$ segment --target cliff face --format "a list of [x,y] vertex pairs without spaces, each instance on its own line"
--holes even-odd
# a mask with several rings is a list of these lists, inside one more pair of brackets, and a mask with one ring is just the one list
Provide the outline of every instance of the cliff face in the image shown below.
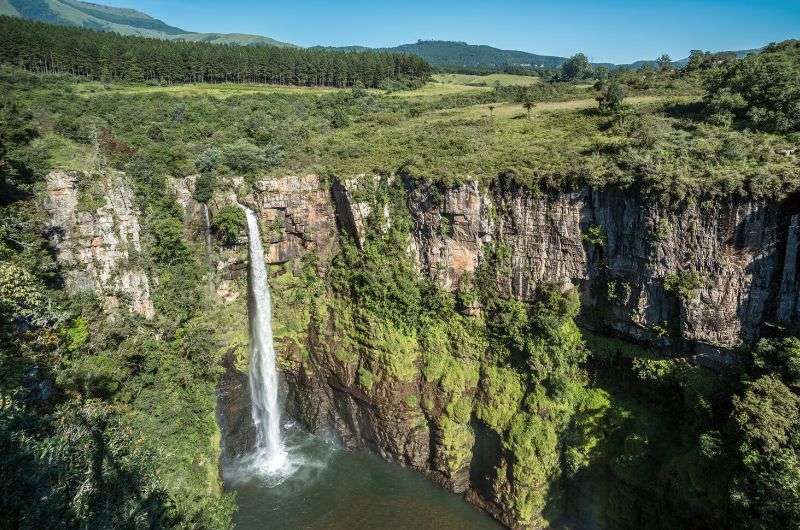
[[[512,270],[504,289],[520,299],[529,299],[538,282],[572,284],[581,290],[585,325],[608,327],[625,337],[668,345],[734,348],[757,337],[763,321],[793,322],[798,318],[797,275],[797,205],[730,200],[666,208],[633,192],[614,190],[589,190],[540,196],[518,188],[481,190],[474,183],[441,192],[428,186],[410,186],[409,203],[415,226],[413,237],[420,268],[449,290],[456,290],[481,261],[485,244],[504,243],[512,253]],[[668,290],[669,278],[693,282],[687,297]]]
[[136,312],[148,318],[153,317],[154,309],[150,294],[150,281],[146,273],[136,260],[136,256],[141,252],[139,214],[133,203],[133,194],[121,173],[107,176],[90,175],[74,172],[54,171],[47,176],[44,209],[49,217],[50,241],[59,262],[64,269],[67,288],[76,291],[86,290],[95,292],[102,298],[107,309],[111,311],[120,306],[127,305]]
[[[577,287],[583,304],[579,322],[587,328],[662,347],[666,354],[685,356],[712,367],[732,361],[731,350],[758,337],[764,322],[795,324],[800,316],[800,287],[797,276],[800,208],[793,200],[780,204],[763,201],[724,200],[666,208],[632,191],[590,189],[540,195],[508,184],[485,189],[472,182],[447,190],[417,182],[401,182],[411,226],[409,253],[418,270],[452,293],[469,289],[490,248],[504,247],[510,256],[510,268],[498,288],[517,299],[531,300],[539,283]],[[346,447],[365,447],[388,459],[419,470],[450,490],[464,494],[511,527],[519,526],[518,516],[507,501],[514,493],[508,483],[496,482],[497,470],[512,467],[499,436],[468,411],[465,419],[452,420],[454,403],[473,405],[486,382],[466,343],[449,354],[466,379],[456,395],[443,380],[426,376],[421,369],[425,353],[413,338],[397,336],[379,322],[361,318],[357,308],[339,305],[326,298],[324,282],[345,236],[361,248],[369,230],[388,230],[397,220],[389,210],[376,211],[369,199],[377,180],[364,176],[341,183],[306,174],[258,182],[251,194],[238,198],[259,214],[271,271],[276,339],[288,393],[286,411],[313,431],[334,431]],[[146,273],[131,266],[127,248],[138,248],[138,224],[129,193],[122,183],[104,185],[105,204],[91,211],[80,211],[74,176],[58,172],[48,178],[48,209],[56,230],[53,241],[60,260],[74,268],[73,287],[92,288],[102,293],[128,293],[136,310],[152,314]],[[219,416],[227,449],[241,453],[252,436],[242,366],[229,355],[220,398]],[[210,265],[217,270],[215,286],[220,305],[242,303],[247,250],[244,241],[234,249],[221,249],[214,243]],[[200,239],[205,230],[202,207],[191,199],[192,178],[174,182],[175,195],[186,214],[187,236]],[[369,379],[375,363],[395,362],[392,349],[406,349],[396,377]],[[216,195],[209,205],[210,213],[238,199],[231,193]],[[480,315],[480,306],[466,308],[464,313]]]

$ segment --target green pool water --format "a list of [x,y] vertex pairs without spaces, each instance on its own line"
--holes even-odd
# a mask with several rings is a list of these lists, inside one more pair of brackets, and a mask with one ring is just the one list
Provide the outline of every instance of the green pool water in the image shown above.
[[420,474],[383,461],[371,454],[341,450],[323,440],[300,433],[293,433],[288,443],[296,470],[276,486],[256,477],[241,478],[232,486],[237,493],[239,509],[236,519],[236,528],[244,530],[268,529],[275,530],[328,529],[332,530],[401,529],[459,530],[474,529],[499,530],[502,526],[455,495],[431,483]]

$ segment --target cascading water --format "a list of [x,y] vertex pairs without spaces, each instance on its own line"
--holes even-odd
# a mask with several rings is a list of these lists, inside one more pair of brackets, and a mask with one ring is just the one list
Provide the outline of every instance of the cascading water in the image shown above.
[[256,446],[252,462],[253,470],[260,474],[273,475],[282,475],[288,465],[288,455],[281,441],[280,414],[278,399],[278,381],[275,352],[272,333],[271,310],[271,300],[257,215],[251,210],[241,205],[246,215],[248,230],[250,266],[250,359],[249,378],[252,406],[251,412],[256,431]]
[[208,205],[204,203],[203,206],[203,210],[205,230],[205,240],[207,253],[210,254],[211,250],[211,228],[210,223],[209,210]]

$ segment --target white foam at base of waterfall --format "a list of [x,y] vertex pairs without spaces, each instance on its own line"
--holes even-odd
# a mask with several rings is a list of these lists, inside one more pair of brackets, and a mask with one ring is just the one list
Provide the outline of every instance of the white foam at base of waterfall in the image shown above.
[[280,407],[278,397],[278,378],[272,332],[271,311],[271,298],[269,289],[267,271],[257,217],[253,211],[241,205],[246,215],[249,241],[250,275],[249,287],[250,345],[249,380],[251,396],[251,412],[256,434],[255,447],[252,453],[246,456],[239,462],[240,472],[257,475],[265,479],[267,483],[277,485],[286,477],[294,472],[301,463],[292,461],[281,440]]

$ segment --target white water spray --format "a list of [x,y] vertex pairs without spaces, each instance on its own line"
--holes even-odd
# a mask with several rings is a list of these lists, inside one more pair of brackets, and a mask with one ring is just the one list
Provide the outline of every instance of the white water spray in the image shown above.
[[288,455],[281,441],[280,420],[280,413],[278,401],[278,381],[275,351],[273,341],[271,315],[271,300],[257,215],[251,210],[241,205],[246,215],[248,228],[250,267],[250,357],[249,378],[252,406],[251,412],[256,431],[256,444],[254,458],[252,462],[254,470],[258,473],[272,476],[284,474],[288,465]]

